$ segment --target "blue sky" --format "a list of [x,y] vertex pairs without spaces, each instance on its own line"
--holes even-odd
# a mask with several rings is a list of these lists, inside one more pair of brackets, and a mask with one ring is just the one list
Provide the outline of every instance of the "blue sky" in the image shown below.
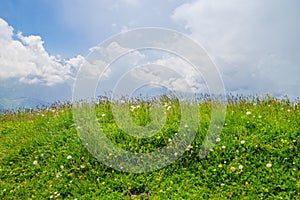
[[172,21],[170,17],[175,8],[186,1],[181,0],[160,2],[162,1],[146,1],[141,4],[134,5],[136,1],[114,1],[108,0],[96,1],[90,0],[84,1],[74,0],[67,0],[63,1],[57,0],[50,1],[44,0],[34,0],[30,1],[22,0],[2,0],[0,6],[0,17],[7,21],[17,31],[22,31],[24,35],[38,35],[43,37],[44,45],[48,52],[55,55],[59,54],[65,57],[72,57],[78,54],[85,55],[89,53],[88,49],[98,44],[109,37],[120,32],[124,27],[132,28],[148,26],[156,26],[168,28],[181,28]]
[[[90,52],[90,48],[94,47],[106,39],[120,32],[141,27],[158,27],[167,28],[182,32],[202,45],[206,50],[219,69],[228,93],[259,94],[272,93],[278,96],[287,95],[292,98],[300,97],[300,48],[299,44],[300,26],[300,2],[296,0],[257,0],[249,1],[233,0],[223,1],[211,0],[185,1],[181,0],[151,1],[125,0],[113,1],[105,0],[101,1],[91,0],[82,1],[78,0],[53,1],[39,0],[2,0],[0,6],[0,70],[0,98],[13,99],[24,97],[40,99],[51,102],[61,99],[70,99],[72,92],[72,86],[84,57]],[[170,61],[174,64],[174,60]]]

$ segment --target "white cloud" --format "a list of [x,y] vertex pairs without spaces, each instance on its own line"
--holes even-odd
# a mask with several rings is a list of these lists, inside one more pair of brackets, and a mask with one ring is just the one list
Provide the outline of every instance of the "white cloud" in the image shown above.
[[13,78],[17,78],[21,82],[29,84],[43,84],[49,86],[67,82],[73,79],[78,65],[85,59],[81,56],[78,56],[69,60],[61,60],[60,58],[50,55],[45,49],[43,43],[42,37],[33,35],[25,36],[20,32],[14,36],[18,39],[14,39],[13,28],[7,24],[7,22],[0,18],[0,79],[2,80]]
[[190,36],[202,44],[207,50],[216,63],[221,72],[228,92],[236,91],[241,93],[250,94],[270,92],[280,95],[287,94],[292,97],[300,96],[299,90],[300,86],[300,48],[299,44],[300,26],[298,19],[300,18],[299,7],[299,2],[291,0],[285,1],[258,0],[248,1],[231,0],[223,1],[214,0],[210,1],[199,0],[179,6],[173,13],[172,18],[175,22],[182,25],[190,32]]
[[81,36],[81,40],[87,41],[88,44],[97,44],[112,35],[121,32],[119,31],[140,27],[171,27],[173,22],[171,21],[170,16],[174,8],[181,4],[185,0],[169,0],[165,1],[157,0],[148,1],[128,0],[122,0],[118,1],[116,0],[108,1],[86,0],[85,1],[79,0],[65,0],[59,2],[57,6],[57,13],[56,13],[61,20],[62,25],[73,32],[77,33]]
[[8,40],[12,37],[13,33],[13,28],[10,26],[9,26],[7,22],[0,18],[0,30],[1,30],[0,34],[0,38],[1,42],[4,42]]

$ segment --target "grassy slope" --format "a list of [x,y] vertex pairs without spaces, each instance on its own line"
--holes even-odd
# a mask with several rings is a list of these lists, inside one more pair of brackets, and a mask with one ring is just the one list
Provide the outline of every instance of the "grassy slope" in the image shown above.
[[[300,108],[276,101],[270,100],[254,105],[249,101],[228,104],[226,120],[221,139],[207,157],[200,160],[197,156],[197,145],[201,142],[196,139],[191,148],[178,160],[174,164],[155,172],[140,174],[134,174],[119,172],[103,165],[90,155],[78,138],[71,111],[68,107],[32,113],[19,113],[12,115],[0,115],[0,199],[46,199],[51,197],[58,199],[128,199],[133,198],[150,199],[230,199],[257,199],[262,197],[266,199],[300,199]],[[209,123],[208,106],[203,104],[202,109],[201,131],[205,131]],[[265,165],[269,163],[273,165],[269,168]],[[243,139],[246,144],[240,144]],[[246,116],[247,111],[252,113]],[[162,140],[166,138],[162,134]],[[136,144],[128,144],[134,147]],[[66,158],[71,155],[71,159]]]

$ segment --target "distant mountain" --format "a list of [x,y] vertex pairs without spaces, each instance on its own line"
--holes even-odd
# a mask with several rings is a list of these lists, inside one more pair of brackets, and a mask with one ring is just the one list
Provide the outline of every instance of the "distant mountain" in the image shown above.
[[2,112],[6,110],[12,110],[12,111],[16,110],[20,108],[36,108],[37,106],[48,105],[49,105],[49,103],[38,99],[28,98],[10,99],[4,98],[0,98],[0,113],[2,110]]

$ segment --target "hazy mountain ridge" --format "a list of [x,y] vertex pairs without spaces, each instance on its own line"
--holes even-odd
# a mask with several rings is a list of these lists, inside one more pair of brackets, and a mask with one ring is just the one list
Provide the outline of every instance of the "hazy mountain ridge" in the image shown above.
[[16,110],[20,108],[36,108],[37,106],[48,105],[49,103],[38,99],[30,98],[9,99],[7,98],[0,98],[0,112],[2,112],[6,110]]

